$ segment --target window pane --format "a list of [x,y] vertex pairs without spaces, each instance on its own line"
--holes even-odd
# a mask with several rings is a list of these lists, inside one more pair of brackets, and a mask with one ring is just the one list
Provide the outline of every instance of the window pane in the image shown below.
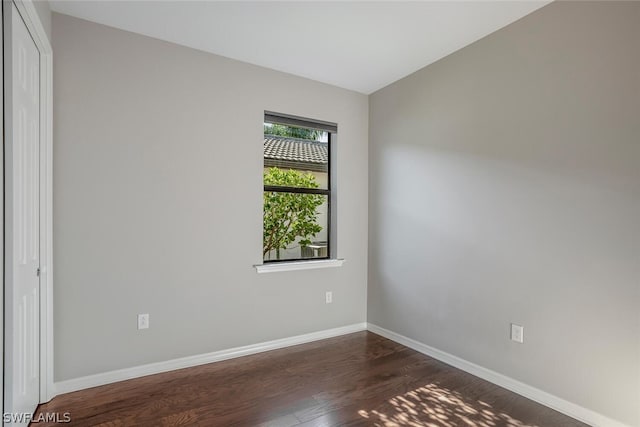
[[324,195],[265,191],[264,196],[263,225],[263,259],[266,261],[328,258],[328,197]]
[[[265,133],[263,142],[264,162],[265,185],[273,185],[306,188],[328,189],[329,156],[328,143],[329,136],[327,132],[310,129],[275,124],[265,123],[264,128]],[[272,171],[275,167],[282,172]]]

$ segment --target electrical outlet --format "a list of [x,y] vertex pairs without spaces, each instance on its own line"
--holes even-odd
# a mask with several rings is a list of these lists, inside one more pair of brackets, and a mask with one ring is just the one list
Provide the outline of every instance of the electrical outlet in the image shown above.
[[148,329],[149,327],[149,314],[139,314],[138,317],[138,328],[139,330],[144,329]]
[[518,325],[514,324],[511,324],[511,340],[515,342],[522,343],[524,339],[523,334],[524,330],[523,326]]
[[332,293],[331,291],[327,291],[325,296],[326,298],[326,304],[331,304],[332,302]]

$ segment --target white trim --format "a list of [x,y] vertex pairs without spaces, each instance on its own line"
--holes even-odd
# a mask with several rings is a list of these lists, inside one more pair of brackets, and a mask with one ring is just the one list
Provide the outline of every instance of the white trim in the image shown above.
[[[4,298],[5,281],[4,268],[4,196],[0,198],[0,222],[2,226],[0,228],[0,240],[3,242],[0,245],[0,276],[2,279],[2,290],[0,293],[0,327],[2,331],[2,336],[0,340],[0,354],[2,354],[2,373],[0,379],[0,413],[4,414],[4,353]],[[0,116],[2,119],[4,128],[4,36],[4,14],[0,14],[0,32],[2,39],[2,45],[3,51],[0,55],[0,66],[2,70],[2,79],[0,93],[2,96],[2,103],[0,103]],[[5,146],[4,129],[1,132],[2,146],[3,148],[0,152],[0,187],[4,193],[4,148]],[[4,0],[0,6],[0,11],[4,11],[5,4]],[[4,424],[0,420],[0,425]]]
[[328,260],[298,261],[292,262],[283,262],[262,264],[254,266],[258,273],[267,273],[287,271],[303,270],[324,268],[337,267],[341,267],[345,261],[344,259],[330,259]]
[[41,340],[40,345],[40,403],[48,402],[53,396],[53,298],[52,249],[52,117],[53,110],[52,95],[53,80],[52,76],[53,64],[53,52],[51,43],[41,22],[32,0],[13,0],[13,1],[36,45],[40,54],[40,142],[40,169],[41,185],[40,200],[41,204],[40,233],[41,262],[40,315]]
[[351,325],[280,339],[198,355],[190,356],[113,371],[78,378],[55,383],[56,394],[61,394],[144,376],[180,369],[216,362],[263,352],[287,347],[366,330],[366,323],[359,323]]
[[369,331],[401,344],[450,365],[539,403],[595,427],[632,427],[625,424],[541,390],[511,378],[465,360],[407,337],[372,324],[368,322],[367,327]]

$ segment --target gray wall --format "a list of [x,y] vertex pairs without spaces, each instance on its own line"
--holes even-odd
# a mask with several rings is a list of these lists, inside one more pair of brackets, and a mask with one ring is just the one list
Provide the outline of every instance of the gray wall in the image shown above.
[[[101,372],[271,340],[366,321],[368,99],[363,95],[62,15],[54,14],[54,123],[55,381],[64,380]],[[262,215],[262,126],[264,109],[338,123],[339,131],[337,151],[338,195],[338,256],[346,259],[344,267],[258,275],[252,265],[261,263]],[[150,330],[136,330],[136,314],[150,313]],[[324,304],[325,290],[334,291],[334,304]]]
[[[640,48],[640,2],[556,2],[464,49],[373,94],[370,100],[370,183],[368,321],[516,379],[630,425],[640,426]],[[509,322],[525,325],[525,343],[521,345],[509,341]]]

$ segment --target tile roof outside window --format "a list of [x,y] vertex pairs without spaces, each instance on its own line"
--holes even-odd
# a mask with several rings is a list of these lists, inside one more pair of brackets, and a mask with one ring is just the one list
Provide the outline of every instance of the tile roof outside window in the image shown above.
[[314,170],[319,167],[325,169],[328,164],[328,144],[325,142],[321,142],[294,138],[269,135],[264,135],[264,154],[265,164],[271,163],[267,160],[299,164],[301,170],[311,166]]

